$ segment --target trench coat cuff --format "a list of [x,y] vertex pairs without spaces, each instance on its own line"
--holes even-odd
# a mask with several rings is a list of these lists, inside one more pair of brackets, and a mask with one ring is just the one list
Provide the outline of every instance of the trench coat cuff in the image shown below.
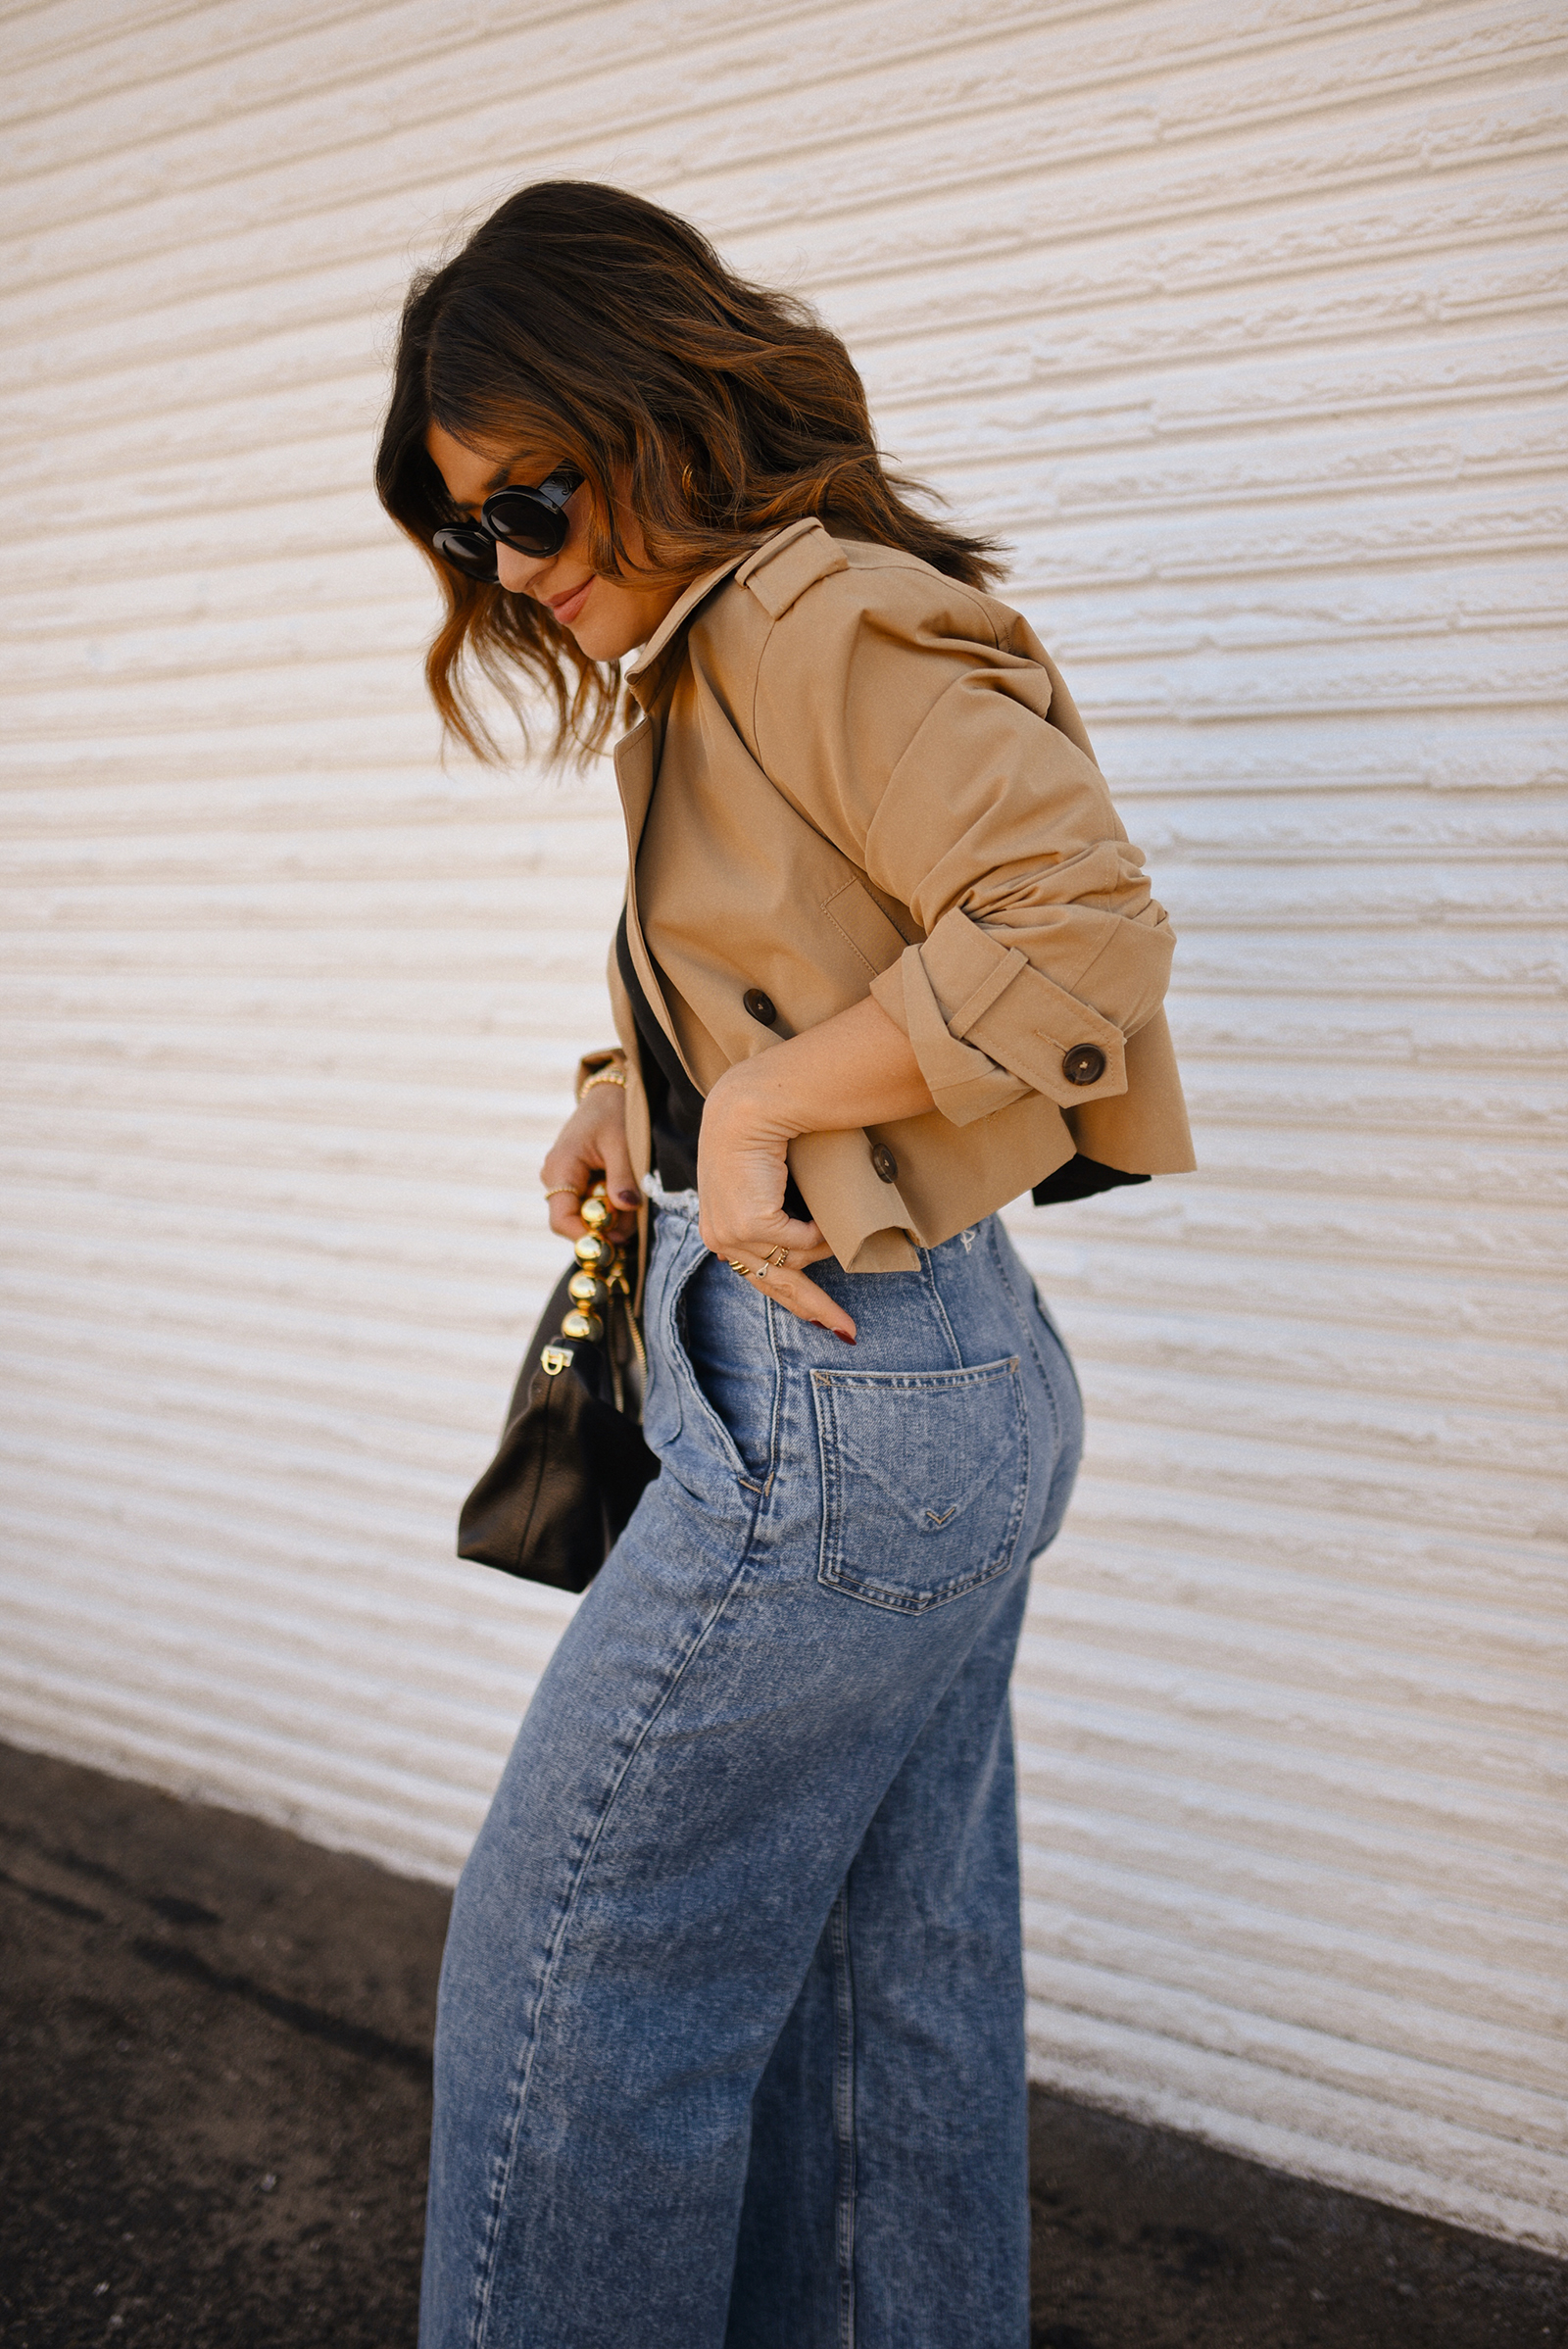
[[585,1052],[579,1059],[573,1087],[575,1097],[580,1100],[582,1088],[588,1077],[608,1067],[626,1067],[628,1056],[621,1045],[616,1045]]
[[[926,1003],[947,1043],[964,1047],[1018,1083],[1009,1100],[1033,1090],[1064,1109],[1126,1094],[1125,1035],[1114,1022],[1045,974],[1016,947],[1008,947],[956,907],[945,914],[921,946],[907,949],[900,964],[910,1041],[921,1057]],[[1102,1056],[1100,1072],[1083,1083],[1085,1047]]]
[[870,993],[909,1040],[937,1109],[953,1124],[961,1127],[1020,1100],[1030,1088],[981,1052],[951,1035],[915,947],[908,948],[900,960],[873,978]]

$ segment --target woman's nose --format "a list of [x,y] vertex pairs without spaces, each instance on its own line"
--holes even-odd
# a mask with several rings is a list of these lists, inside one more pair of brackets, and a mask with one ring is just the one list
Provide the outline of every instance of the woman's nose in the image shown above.
[[496,551],[498,579],[503,588],[512,593],[526,593],[533,580],[553,558],[531,558],[498,541]]

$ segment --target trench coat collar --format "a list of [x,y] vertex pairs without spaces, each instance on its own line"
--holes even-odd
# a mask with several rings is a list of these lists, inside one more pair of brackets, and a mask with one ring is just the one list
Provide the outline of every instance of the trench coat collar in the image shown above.
[[662,681],[662,656],[682,626],[713,588],[739,570],[760,569],[771,555],[796,538],[822,527],[819,518],[808,516],[791,521],[756,544],[743,543],[720,564],[696,579],[680,597],[623,672],[623,681],[643,711],[649,711],[659,697]]
[[641,940],[636,900],[636,863],[641,835],[657,775],[663,729],[661,704],[671,669],[663,658],[692,614],[710,593],[784,533],[774,533],[759,548],[743,542],[726,561],[690,583],[623,673],[623,680],[642,714],[613,748],[613,760],[627,834],[629,940],[636,967],[648,998],[673,1041],[673,1032],[657,980],[650,984],[651,966]]
[[682,594],[624,672],[623,680],[642,712],[637,721],[613,748],[613,763],[626,825],[628,872],[625,905],[629,953],[646,1000],[695,1085],[696,1078],[675,1028],[659,975],[643,936],[636,883],[638,850],[658,772],[663,730],[663,713],[660,706],[670,670],[662,658],[700,604],[716,586],[744,567],[760,567],[773,550],[818,524],[810,519],[790,522],[756,546],[744,542],[724,563],[699,577]]
[[702,601],[740,566],[755,550],[750,544],[739,547],[733,556],[693,582],[678,599],[623,673],[623,681],[645,713],[658,696],[662,654]]
[[637,859],[643,828],[657,776],[663,730],[663,711],[659,708],[670,666],[662,658],[702,601],[744,563],[754,549],[742,545],[727,562],[699,577],[684,591],[621,676],[641,714],[613,749],[613,762],[625,822],[627,846],[627,884],[624,909],[629,953],[645,999],[695,1086],[696,1079],[670,1014],[661,979],[643,935],[636,886]]

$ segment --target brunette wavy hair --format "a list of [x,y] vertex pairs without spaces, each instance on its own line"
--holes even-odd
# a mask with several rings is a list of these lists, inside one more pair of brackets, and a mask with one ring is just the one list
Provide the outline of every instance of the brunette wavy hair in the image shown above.
[[[374,470],[381,503],[431,563],[445,596],[445,617],[426,655],[426,682],[447,729],[482,758],[501,758],[474,690],[480,677],[500,691],[527,734],[527,703],[541,694],[555,713],[553,755],[591,756],[612,730],[619,695],[619,664],[594,662],[538,601],[467,577],[433,553],[432,532],[458,519],[424,441],[432,420],[462,442],[538,444],[581,470],[593,495],[588,557],[599,573],[689,580],[796,518],[818,516],[841,536],[902,548],[969,585],[986,586],[1003,570],[997,543],[934,520],[909,502],[922,485],[885,469],[874,440],[863,386],[844,345],[803,302],[737,278],[699,230],[659,206],[607,184],[554,179],[513,194],[443,267],[415,277],[402,312],[392,391]],[[635,566],[623,543],[612,485],[619,478],[643,532],[647,561]]]

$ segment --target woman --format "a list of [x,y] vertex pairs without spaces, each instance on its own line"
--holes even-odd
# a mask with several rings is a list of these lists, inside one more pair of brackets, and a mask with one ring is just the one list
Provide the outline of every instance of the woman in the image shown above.
[[1071,1368],[994,1212],[1022,1191],[1066,1198],[1193,1162],[1161,1004],[1172,944],[1060,680],[1023,620],[985,591],[999,567],[989,544],[922,516],[877,458],[861,385],[842,345],[800,305],[739,282],[689,225],[615,189],[552,182],[517,193],[408,300],[377,477],[384,504],[434,562],[448,604],[427,675],[450,727],[489,750],[468,679],[553,697],[560,748],[604,742],[624,681],[638,715],[614,754],[630,844],[626,905],[609,967],[619,1046],[584,1057],[577,1103],[541,1171],[555,1231],[580,1234],[579,1199],[597,1177],[647,1243],[645,1431],[662,1469],[560,1642],[458,1889],[441,1988],[423,2349],[983,2349],[1026,2340],[1025,2058],[1009,1678],[1031,1560],[1059,1527],[1077,1463],[1081,1419]]

